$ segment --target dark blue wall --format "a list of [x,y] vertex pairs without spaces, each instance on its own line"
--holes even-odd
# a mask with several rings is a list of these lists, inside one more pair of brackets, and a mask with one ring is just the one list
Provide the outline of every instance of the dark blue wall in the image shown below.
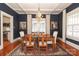
[[18,17],[19,21],[26,21],[27,23],[27,14],[19,14]]
[[58,36],[62,38],[62,11],[58,16]]
[[[54,15],[52,14],[50,15],[50,23],[51,21],[54,21],[58,23],[57,27],[58,26],[58,29],[54,29],[52,30],[50,29],[50,34],[52,35],[54,31],[58,31],[58,37],[62,37],[62,13],[59,14],[57,15]],[[51,25],[51,24],[50,25]],[[51,26],[50,27],[51,27]]]
[[13,21],[14,25],[14,39],[18,37],[19,37],[18,26],[19,28],[18,23],[18,14],[13,10],[5,4],[4,3],[0,3],[0,10],[1,10],[13,16],[13,19],[14,23]]
[[[23,21],[24,23],[25,21],[27,26],[27,14],[20,14],[18,15],[19,23]],[[19,29],[19,31],[24,31],[25,34],[27,34],[27,27],[25,30]],[[19,27],[20,29],[20,26]]]
[[73,10],[78,7],[79,7],[79,3],[75,3],[71,4],[68,8],[67,6],[66,11],[67,13]]
[[[51,22],[54,21],[58,23],[58,15],[55,15],[51,14],[50,17],[50,26],[51,24]],[[50,33],[52,36],[54,31],[58,31],[58,29],[54,29],[50,29]],[[51,26],[49,27],[51,28]]]

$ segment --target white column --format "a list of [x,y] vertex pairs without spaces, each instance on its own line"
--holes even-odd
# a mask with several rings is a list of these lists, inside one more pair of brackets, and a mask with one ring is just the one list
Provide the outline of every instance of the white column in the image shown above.
[[1,48],[1,27],[2,29],[1,24],[1,11],[0,14],[0,50]]
[[65,42],[66,40],[66,21],[67,19],[66,10],[67,9],[63,10],[63,14],[62,17],[63,15],[62,26],[62,34],[63,36],[62,35],[63,39],[62,41]]
[[50,15],[46,15],[46,25],[47,23],[46,28],[46,34],[50,34]]
[[0,32],[1,31],[0,35],[1,33],[1,37],[0,40],[1,38],[0,42],[1,40],[0,45],[0,49],[4,48],[3,47],[3,22],[2,11],[0,11],[0,17],[1,25],[0,23],[1,27],[0,28],[1,28]]
[[29,15],[27,15],[27,34],[31,34],[32,30],[32,19],[31,14]]

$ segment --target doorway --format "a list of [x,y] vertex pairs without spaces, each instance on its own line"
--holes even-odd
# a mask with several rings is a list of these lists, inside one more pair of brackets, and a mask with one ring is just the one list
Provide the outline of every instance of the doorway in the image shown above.
[[8,46],[9,44],[13,42],[13,16],[10,15],[2,11],[0,11],[1,13],[0,12],[1,18],[1,47],[0,48],[4,48]]
[[3,46],[4,48],[8,45],[10,44],[10,31],[11,33],[10,28],[10,18],[6,16],[3,16]]

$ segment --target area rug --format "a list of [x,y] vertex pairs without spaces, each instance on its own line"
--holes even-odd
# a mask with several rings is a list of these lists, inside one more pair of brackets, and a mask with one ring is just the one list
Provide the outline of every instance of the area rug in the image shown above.
[[48,53],[46,54],[45,52],[44,54],[45,50],[44,52],[40,52],[40,53],[39,55],[39,50],[37,48],[35,51],[35,55],[33,52],[29,53],[27,51],[27,54],[22,51],[21,52],[21,47],[19,47],[13,51],[13,52],[8,55],[11,56],[72,56],[66,52],[66,51],[61,48],[62,47],[56,46],[58,47],[52,50],[51,48],[48,49]]

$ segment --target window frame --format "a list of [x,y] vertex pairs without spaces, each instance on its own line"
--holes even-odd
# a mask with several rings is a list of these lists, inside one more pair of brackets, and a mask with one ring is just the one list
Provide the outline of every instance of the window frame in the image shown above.
[[[78,19],[79,19],[79,7],[73,10],[71,12],[67,13],[67,22],[66,22],[66,36],[67,38],[72,39],[77,41],[79,41],[79,37],[76,37],[73,35],[74,34],[74,32],[76,33],[77,32],[77,33],[79,33],[79,31],[76,31],[76,32],[74,31],[74,29],[73,29],[75,26],[79,26],[79,20]],[[67,32],[68,32],[68,28],[69,26],[72,26],[72,35],[69,36]],[[69,21],[69,17],[71,17],[71,19],[72,21],[71,21],[72,23],[71,24],[68,24],[68,21]],[[76,20],[75,19],[76,19]],[[75,21],[74,20],[75,20]],[[77,23],[76,22],[77,22]]]

